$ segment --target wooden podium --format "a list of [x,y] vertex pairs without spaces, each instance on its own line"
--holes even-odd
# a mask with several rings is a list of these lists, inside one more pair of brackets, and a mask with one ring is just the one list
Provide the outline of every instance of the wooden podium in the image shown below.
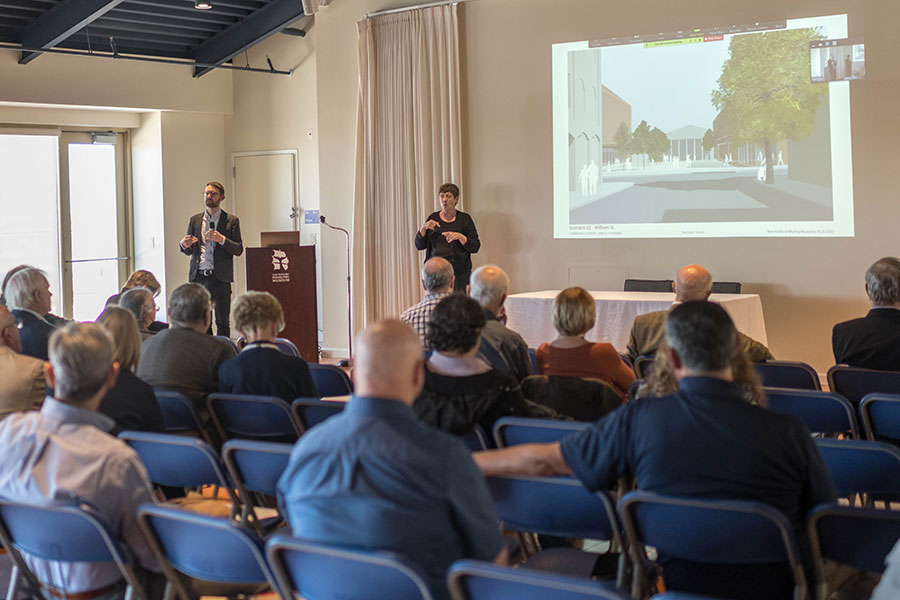
[[315,246],[279,245],[274,247],[246,248],[246,286],[248,291],[265,291],[274,295],[282,304],[285,320],[285,329],[280,335],[294,342],[305,361],[315,363],[319,362],[317,319],[316,267]]

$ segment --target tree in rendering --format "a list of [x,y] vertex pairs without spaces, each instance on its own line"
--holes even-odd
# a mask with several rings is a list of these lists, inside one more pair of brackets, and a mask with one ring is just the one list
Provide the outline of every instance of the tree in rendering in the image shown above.
[[624,161],[631,153],[632,136],[629,125],[621,121],[613,137],[613,147],[615,148],[620,159]]
[[648,153],[651,159],[658,162],[663,159],[663,155],[667,153],[671,147],[671,143],[667,135],[657,127],[655,127],[650,131],[649,138],[649,148]]
[[774,183],[773,154],[776,143],[784,139],[801,140],[809,136],[813,129],[816,110],[828,87],[810,82],[809,67],[809,42],[824,38],[816,29],[804,28],[732,36],[729,47],[729,58],[725,61],[718,82],[718,89],[712,91],[712,103],[722,113],[729,141],[732,145],[759,144],[764,146],[766,169],[765,184]]
[[714,137],[712,129],[707,129],[702,139],[701,144],[708,157],[711,150],[714,148],[715,144]]

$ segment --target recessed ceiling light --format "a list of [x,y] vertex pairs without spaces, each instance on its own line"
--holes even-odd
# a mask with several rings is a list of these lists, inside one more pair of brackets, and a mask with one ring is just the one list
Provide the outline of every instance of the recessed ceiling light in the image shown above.
[[210,1],[202,0],[195,0],[194,5],[195,9],[202,10],[208,10],[212,8],[212,4]]

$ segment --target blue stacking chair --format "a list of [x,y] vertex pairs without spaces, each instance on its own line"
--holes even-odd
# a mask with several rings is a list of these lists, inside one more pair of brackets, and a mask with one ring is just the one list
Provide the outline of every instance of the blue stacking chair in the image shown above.
[[292,403],[291,408],[295,422],[300,426],[302,431],[305,432],[314,426],[343,411],[347,403],[342,401],[338,401],[310,398],[297,398]]
[[863,503],[870,504],[876,500],[889,501],[900,501],[900,449],[890,444],[872,441],[834,440],[817,439],[815,442],[830,473],[838,495],[850,497],[856,494],[863,494]]
[[775,412],[794,416],[805,424],[810,433],[834,434],[847,433],[854,439],[859,439],[859,430],[854,408],[847,400],[838,394],[831,392],[778,388],[765,388],[769,409]]
[[860,404],[860,411],[866,438],[871,441],[887,438],[892,444],[900,444],[900,394],[871,393],[865,396]]
[[703,595],[699,595],[681,592],[664,592],[664,593],[653,595],[649,600],[721,600],[714,597]]
[[818,374],[810,365],[802,362],[770,360],[764,363],[755,363],[754,367],[762,382],[765,387],[783,388],[818,391],[822,389]]
[[192,400],[182,393],[173,391],[155,390],[155,396],[162,414],[166,433],[188,433],[201,437],[206,441],[211,443],[209,436],[197,411]]
[[225,443],[222,450],[223,461],[228,472],[238,491],[238,495],[242,505],[241,517],[243,521],[252,523],[259,531],[263,532],[281,523],[282,519],[261,525],[254,511],[256,504],[254,494],[276,497],[277,483],[287,466],[293,446],[289,444],[236,439]]
[[221,335],[216,335],[215,338],[220,341],[227,346],[232,349],[236,356],[240,351],[238,345],[230,337]]
[[320,364],[310,363],[309,369],[319,397],[322,398],[334,396],[343,396],[353,394],[353,387],[352,382],[345,372],[338,366],[326,364]]
[[530,371],[533,374],[538,374],[539,372],[538,360],[537,358],[536,349],[532,348],[527,349],[529,359]]
[[275,339],[274,343],[278,348],[281,353],[299,358],[301,358],[301,355],[296,345],[290,340],[286,338],[279,338],[281,337]]
[[[498,516],[508,530],[567,538],[585,538],[610,541],[611,548],[622,549],[621,530],[613,501],[606,492],[590,493],[577,479],[560,477],[487,477],[486,481]],[[527,558],[525,566],[534,569],[590,578],[599,555],[571,548],[549,548]],[[624,564],[620,564],[620,575],[624,574]]]
[[448,572],[448,585],[452,600],[628,600],[628,596],[610,589],[600,583],[587,579],[534,571],[527,569],[517,569],[474,560],[461,560],[454,563]]
[[212,485],[225,489],[232,504],[232,514],[237,513],[240,505],[225,471],[212,447],[200,439],[175,435],[133,431],[123,431],[118,436],[136,451],[147,471],[150,481],[158,485],[179,488],[195,488],[206,485]]
[[493,437],[498,448],[529,443],[550,443],[559,441],[571,434],[586,430],[591,423],[572,421],[556,421],[552,420],[522,417],[503,417],[494,422]]
[[[233,597],[237,594],[257,594],[270,586],[277,591],[275,579],[265,558],[263,541],[250,529],[232,520],[193,513],[185,510],[143,503],[138,512],[138,523],[168,582],[166,598],[175,590],[177,597],[186,600],[204,595],[222,595]],[[180,575],[195,579],[190,581]]]
[[850,401],[854,407],[858,407],[862,400],[867,394],[876,393],[900,394],[900,372],[870,370],[845,366],[837,365],[832,367],[826,372],[830,390],[840,394]]
[[295,442],[301,433],[300,427],[295,423],[289,404],[285,400],[271,396],[215,393],[207,396],[207,406],[214,423],[223,440],[232,438],[255,439],[277,442]]
[[125,600],[135,597],[145,599],[146,594],[133,568],[129,553],[94,510],[87,506],[37,506],[0,500],[0,540],[14,563],[6,598],[18,598],[19,592],[27,592],[29,597],[41,598],[41,583],[29,568],[21,553],[42,559],[63,562],[115,562],[126,584]]
[[489,447],[488,440],[483,428],[479,425],[475,424],[470,432],[467,434],[460,436],[462,440],[470,451],[474,452],[488,449]]
[[825,600],[828,596],[825,561],[831,561],[858,569],[875,573],[883,573],[885,569],[885,559],[900,538],[900,512],[868,508],[845,506],[832,503],[816,507],[808,516],[808,530],[818,583],[816,596],[817,600]]
[[295,598],[295,593],[301,597],[310,599],[371,600],[377,598],[389,598],[393,600],[432,600],[433,596],[420,569],[399,556],[390,552],[354,550],[313,543],[282,535],[272,536],[266,545],[266,555],[273,571],[283,598]]
[[637,491],[626,494],[619,502],[619,510],[633,555],[635,570],[633,597],[638,598],[646,581],[650,564],[645,548],[652,545],[661,554],[676,558],[712,564],[761,564],[784,563],[789,565],[795,581],[795,598],[807,598],[808,587],[794,531],[784,514],[771,506],[756,502],[681,498],[667,497],[647,492]]
[[641,379],[646,379],[652,372],[655,360],[655,356],[651,355],[642,355],[635,358],[633,364],[633,368],[636,378]]

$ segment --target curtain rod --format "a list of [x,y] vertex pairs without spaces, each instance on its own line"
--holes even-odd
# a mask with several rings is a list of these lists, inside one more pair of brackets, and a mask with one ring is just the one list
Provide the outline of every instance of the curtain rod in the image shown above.
[[404,12],[424,8],[428,8],[453,4],[458,4],[469,0],[441,0],[439,1],[423,3],[410,6],[392,9],[383,10],[365,14],[365,18],[369,18]]

